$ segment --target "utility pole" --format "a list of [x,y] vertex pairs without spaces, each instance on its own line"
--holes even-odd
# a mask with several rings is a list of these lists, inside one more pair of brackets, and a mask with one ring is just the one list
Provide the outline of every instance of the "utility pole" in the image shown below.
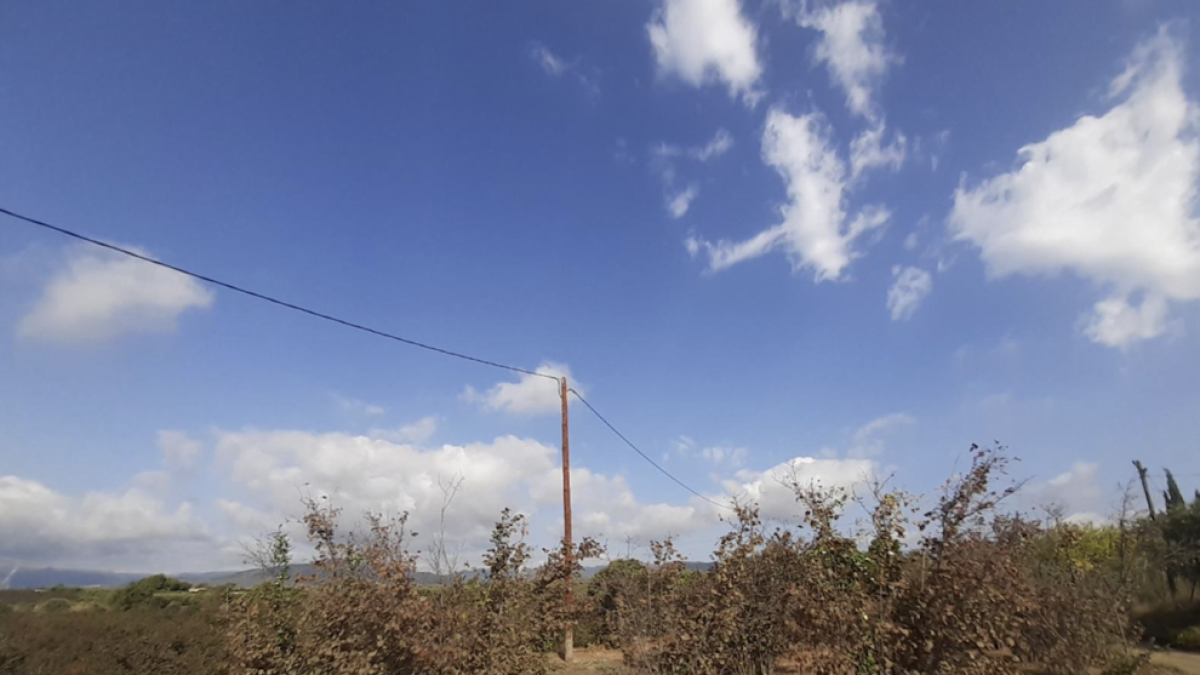
[[[1153,522],[1157,519],[1152,498],[1147,479],[1147,470],[1139,460],[1133,460],[1133,464],[1137,470],[1147,504],[1150,518]],[[1173,599],[1176,594],[1177,588],[1174,572],[1168,567],[1166,570],[1166,577],[1170,594]]]
[[1147,470],[1139,460],[1133,460],[1133,464],[1138,472],[1141,485],[1143,489],[1149,512],[1149,516],[1152,521],[1156,520],[1156,515],[1155,510],[1147,480]]
[[567,572],[565,583],[565,606],[567,615],[562,645],[561,656],[566,663],[573,660],[573,626],[570,614],[573,604],[573,548],[570,476],[568,408],[568,385],[567,378],[564,374],[560,381],[560,389],[562,417],[562,457],[564,528],[563,546],[564,564]]

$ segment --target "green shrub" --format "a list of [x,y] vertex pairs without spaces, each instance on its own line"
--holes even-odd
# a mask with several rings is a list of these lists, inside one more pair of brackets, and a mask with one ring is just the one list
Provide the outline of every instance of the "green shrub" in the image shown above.
[[1136,613],[1134,618],[1142,626],[1144,638],[1160,645],[1175,645],[1179,635],[1191,628],[1200,625],[1200,603],[1166,602]]
[[161,574],[157,574],[142,579],[126,586],[115,593],[112,601],[114,607],[123,611],[139,608],[160,608],[166,605],[168,601],[158,596],[159,593],[187,591],[191,586],[187,583]]
[[40,613],[57,613],[70,611],[72,607],[72,603],[64,598],[53,598],[37,605],[36,611]]
[[1172,646],[1179,649],[1194,651],[1200,651],[1200,626],[1193,626],[1177,633],[1172,640]]

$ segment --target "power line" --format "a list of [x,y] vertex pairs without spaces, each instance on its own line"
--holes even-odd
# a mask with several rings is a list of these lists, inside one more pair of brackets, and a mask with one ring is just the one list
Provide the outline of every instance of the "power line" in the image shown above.
[[131,250],[112,244],[0,207],[0,212],[13,218],[152,264],[238,293],[357,330],[437,353],[476,363],[527,375],[540,377],[557,381],[557,377],[469,355],[406,338],[295,304],[174,265],[157,260]]
[[[0,207],[0,213],[25,222],[123,255],[185,275],[222,288],[340,325],[415,347],[464,360],[522,374],[558,381],[559,377],[468,355],[417,341],[311,309],[171,264],[160,261],[134,251],[81,234],[71,230]],[[684,489],[707,502],[721,508],[730,508],[700,493],[666,470],[635,445],[575,390],[571,388],[571,392],[606,426],[627,445],[656,469]]]
[[694,489],[672,474],[652,459],[634,444],[600,413],[581,395],[574,389],[568,390],[582,403],[607,427],[628,446],[661,473],[684,489],[707,502],[720,508],[729,509],[728,505],[720,503],[706,496]]

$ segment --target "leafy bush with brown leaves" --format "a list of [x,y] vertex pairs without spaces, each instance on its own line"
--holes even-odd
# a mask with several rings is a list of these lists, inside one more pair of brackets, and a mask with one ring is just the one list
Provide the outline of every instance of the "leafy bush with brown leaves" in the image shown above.
[[[805,526],[803,534],[780,528],[767,531],[754,508],[738,506],[731,530],[717,545],[712,571],[685,578],[675,558],[661,554],[645,576],[623,587],[614,604],[621,645],[631,666],[655,673],[711,675],[769,674],[784,659],[816,675],[901,674],[996,674],[1028,672],[1032,667],[1050,673],[1080,673],[1125,659],[1130,633],[1126,589],[1119,577],[1098,566],[1081,566],[1055,551],[1071,548],[1071,530],[1000,515],[997,506],[1017,488],[994,490],[990,484],[1007,468],[1004,454],[973,447],[971,470],[947,483],[933,508],[917,517],[912,497],[876,486],[865,550],[839,524],[848,496],[790,480]],[[922,538],[908,553],[902,546],[916,532]]]
[[595,542],[588,540],[575,549],[571,566],[561,550],[554,552],[535,578],[526,570],[532,551],[524,542],[525,518],[505,510],[495,527],[481,577],[469,579],[459,574],[447,585],[427,593],[419,592],[411,577],[418,559],[407,550],[406,516],[388,520],[369,514],[365,532],[338,533],[338,510],[310,503],[305,522],[316,551],[315,574],[297,587],[289,586],[284,576],[253,591],[230,608],[229,649],[237,671],[276,675],[306,675],[316,673],[352,673],[356,675],[451,674],[475,673],[501,675],[544,672],[546,664],[543,648],[561,636],[563,624],[579,610],[565,606],[562,587],[578,573],[578,559],[596,554]]

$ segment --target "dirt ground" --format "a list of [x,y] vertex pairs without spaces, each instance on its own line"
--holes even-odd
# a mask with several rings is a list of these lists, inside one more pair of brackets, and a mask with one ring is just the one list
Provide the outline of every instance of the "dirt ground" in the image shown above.
[[1172,669],[1177,672],[1186,675],[1200,675],[1200,654],[1171,651],[1157,651],[1152,654],[1152,664]]
[[623,666],[623,658],[621,652],[617,650],[591,649],[576,649],[574,653],[574,660],[569,664],[565,664],[556,656],[551,656],[550,671],[556,675],[594,675],[600,673],[605,673],[611,675],[627,675],[632,672]]
[[[577,649],[573,663],[565,664],[556,657],[552,657],[550,668],[555,675],[631,675],[632,671],[624,667],[621,652],[614,650],[592,649]],[[1152,664],[1157,667],[1151,675],[1200,675],[1200,654],[1195,654],[1171,651],[1157,651],[1152,654]]]

